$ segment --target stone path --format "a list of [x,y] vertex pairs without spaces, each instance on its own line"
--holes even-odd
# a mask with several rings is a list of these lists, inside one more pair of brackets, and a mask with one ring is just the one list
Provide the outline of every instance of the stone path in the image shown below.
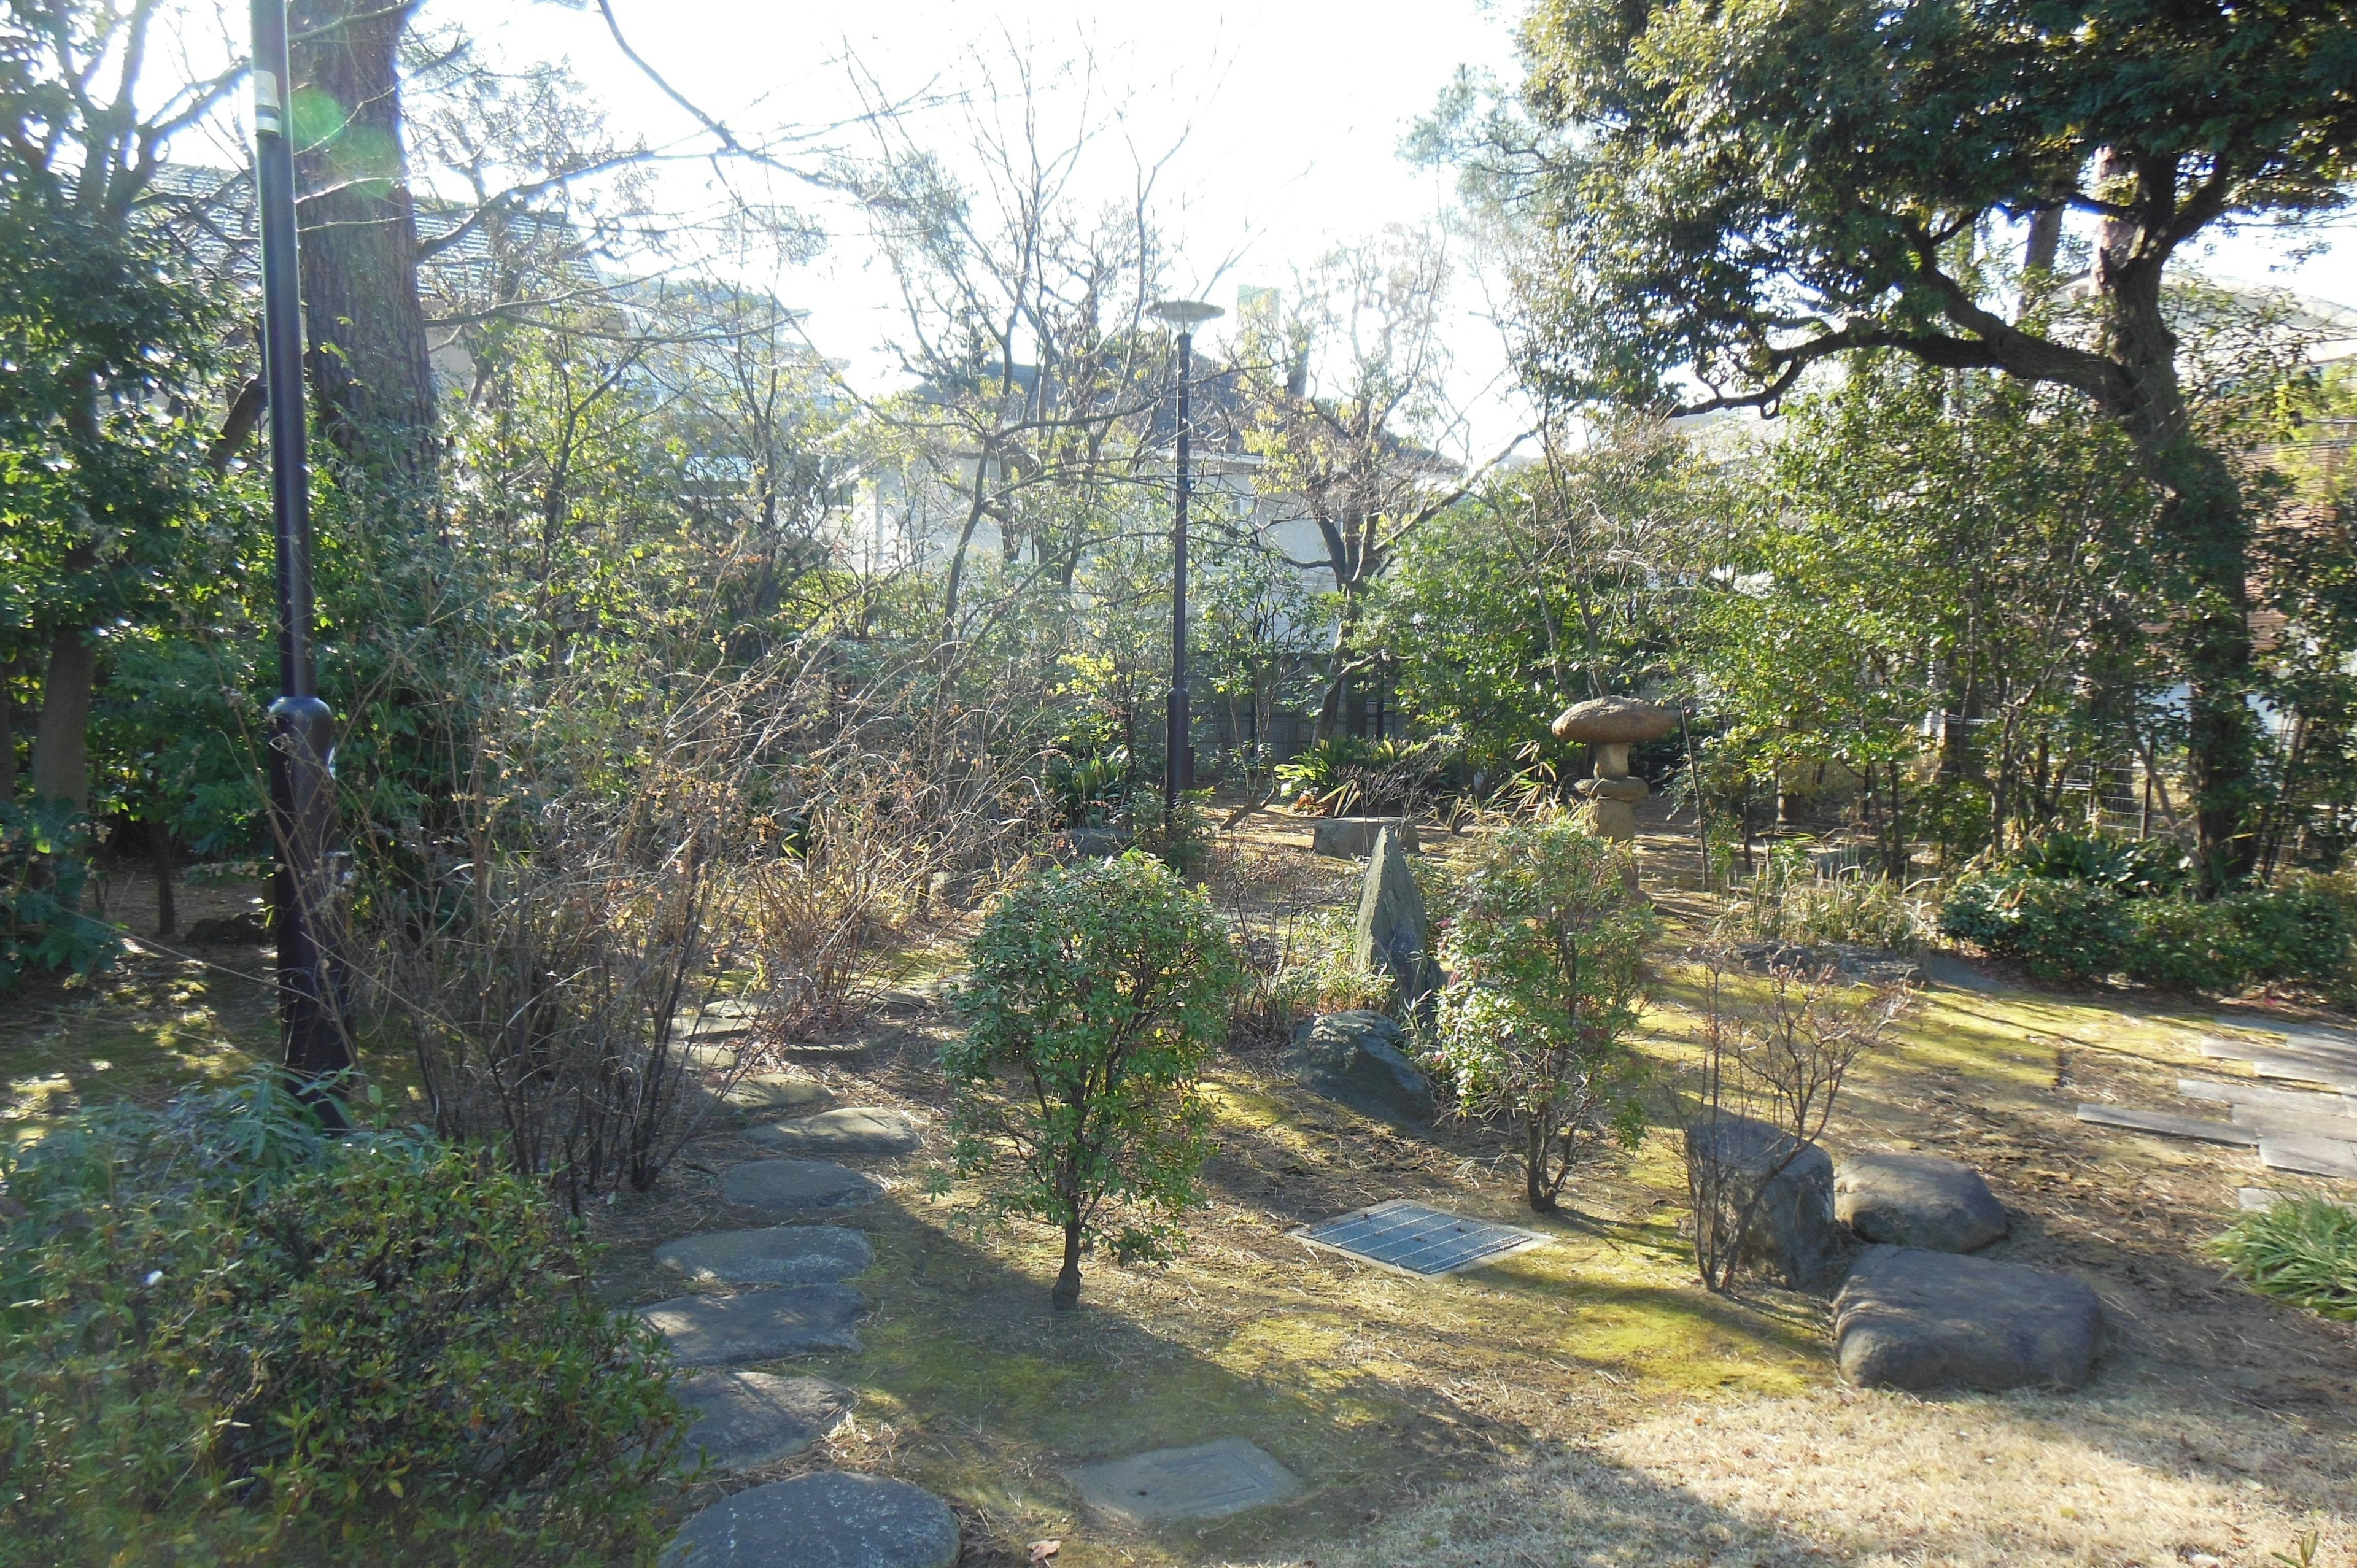
[[1134,1526],[1179,1520],[1219,1518],[1285,1500],[1301,1492],[1300,1482],[1272,1456],[1244,1438],[1231,1437],[1199,1445],[1154,1451],[1066,1472],[1089,1506],[1120,1522]]
[[956,1518],[941,1499],[911,1485],[882,1477],[827,1470],[741,1491],[694,1516],[662,1553],[663,1568],[950,1568],[960,1553],[960,1534]]
[[832,1096],[821,1082],[803,1074],[789,1072],[771,1072],[748,1076],[738,1082],[726,1095],[728,1103],[748,1111],[807,1112],[822,1108]]
[[[2265,1168],[2332,1178],[2357,1180],[2357,1038],[2254,1017],[2222,1015],[2214,1021],[2222,1026],[2266,1036],[2266,1044],[2214,1035],[2197,1043],[2201,1055],[2212,1060],[2248,1063],[2255,1076],[2252,1080],[2179,1079],[2178,1091],[2188,1098],[2227,1106],[2231,1122],[2222,1122],[2121,1107],[2081,1105],[2079,1120],[2255,1149]],[[2275,1087],[2287,1082],[2322,1086],[2305,1090]]]
[[913,1119],[898,1111],[869,1107],[847,1107],[753,1129],[747,1135],[751,1141],[789,1153],[814,1155],[905,1154],[919,1148],[922,1134]]
[[2256,1148],[2260,1141],[2259,1134],[2248,1128],[2222,1122],[2115,1106],[2083,1103],[2076,1109],[2078,1121],[2241,1147]]
[[771,1464],[802,1451],[840,1423],[856,1402],[854,1391],[823,1379],[743,1370],[702,1372],[675,1386],[675,1391],[696,1418],[687,1435],[687,1452],[724,1470],[743,1471]]
[[748,1162],[731,1166],[723,1176],[722,1194],[727,1203],[770,1211],[782,1217],[847,1210],[863,1207],[888,1190],[884,1181],[832,1162],[779,1159]]
[[751,1291],[734,1295],[678,1297],[638,1309],[640,1316],[664,1335],[679,1361],[689,1366],[718,1366],[777,1359],[823,1349],[859,1349],[856,1326],[870,1308],[859,1291],[838,1283]]
[[834,1283],[862,1272],[873,1262],[875,1251],[866,1237],[855,1230],[834,1226],[781,1226],[759,1230],[700,1233],[662,1245],[653,1252],[656,1262],[680,1271],[694,1281],[736,1284],[803,1284]]

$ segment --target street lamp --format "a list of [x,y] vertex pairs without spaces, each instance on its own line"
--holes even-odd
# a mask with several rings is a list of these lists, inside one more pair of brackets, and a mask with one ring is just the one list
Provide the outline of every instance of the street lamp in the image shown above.
[[272,451],[281,692],[268,713],[273,832],[277,856],[272,894],[284,1062],[298,1090],[332,1130],[348,1125],[339,1106],[318,1080],[348,1071],[353,1065],[322,924],[332,901],[331,713],[317,693],[298,258],[292,154],[285,119],[290,87],[285,0],[251,0],[257,201],[262,227],[264,372]]
[[1176,329],[1176,444],[1172,582],[1172,673],[1168,704],[1165,775],[1165,828],[1168,832],[1175,823],[1179,794],[1192,780],[1188,740],[1189,730],[1186,596],[1188,560],[1191,420],[1189,388],[1193,329],[1224,313],[1221,308],[1201,301],[1167,300],[1153,304],[1149,313]]

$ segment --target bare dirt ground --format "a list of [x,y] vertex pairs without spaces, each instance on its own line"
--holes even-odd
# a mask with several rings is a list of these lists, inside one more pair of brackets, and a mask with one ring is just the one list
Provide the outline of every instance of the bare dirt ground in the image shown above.
[[[1298,1090],[1282,1071],[1275,1031],[1242,1039],[1215,1064],[1221,1144],[1186,1254],[1164,1268],[1089,1264],[1081,1310],[1058,1316],[1046,1304],[1055,1255],[1044,1231],[974,1236],[924,1190],[938,1143],[908,1158],[851,1160],[895,1183],[887,1198],[840,1219],[869,1234],[878,1263],[856,1282],[877,1305],[857,1350],[797,1363],[859,1391],[855,1418],[817,1450],[725,1488],[825,1465],[898,1474],[950,1498],[966,1523],[969,1564],[1025,1563],[1030,1541],[1061,1540],[1056,1564],[1521,1565],[1718,1563],[2268,1564],[2312,1530],[2319,1565],[2357,1563],[2357,1328],[2321,1321],[2227,1283],[2201,1249],[2232,1219],[2238,1187],[2327,1187],[2257,1172],[2251,1155],[2079,1124],[2081,1100],[2201,1112],[2173,1094],[2179,1075],[2219,1073],[2193,1047],[2214,1004],[2126,992],[2050,993],[1948,960],[1894,1047],[1859,1074],[1829,1144],[1938,1152],[1982,1169],[2015,1219],[1994,1255],[2086,1274],[2111,1315],[2112,1341],[2095,1384],[2082,1392],[1921,1399],[1842,1388],[1829,1359],[1827,1303],[1766,1288],[1727,1301],[1699,1289],[1681,1234],[1672,1134],[1578,1178],[1570,1212],[1538,1219],[1523,1209],[1504,1133],[1454,1122],[1421,1134],[1383,1126]],[[28,993],[0,1015],[0,1074],[20,1128],[89,1094],[160,1095],[173,1080],[233,1070],[270,1047],[267,997],[227,954],[214,967],[149,955],[100,983]],[[1234,1434],[1258,1441],[1308,1484],[1298,1503],[1198,1527],[1128,1531],[1085,1515],[1063,1471],[1088,1461]],[[1413,1280],[1313,1251],[1286,1233],[1297,1225],[1394,1196],[1543,1230],[1551,1243],[1498,1266],[1440,1281]],[[697,1139],[657,1187],[597,1211],[602,1289],[619,1306],[678,1293],[651,1248],[687,1231],[765,1222],[719,1201],[718,1172],[761,1152],[733,1130]],[[953,1023],[920,965],[871,1027],[790,1058],[842,1104],[899,1105],[937,1129],[944,1098],[931,1054]],[[1352,867],[1308,855],[1307,823],[1266,813],[1245,823],[1217,887],[1276,940],[1351,891]],[[1711,912],[1691,838],[1664,829],[1646,838],[1647,883],[1689,941]],[[1670,1072],[1695,1023],[1696,975],[1671,956],[1644,1047]],[[953,963],[956,927],[938,931],[932,968]],[[1467,847],[1435,831],[1426,842],[1443,865]]]

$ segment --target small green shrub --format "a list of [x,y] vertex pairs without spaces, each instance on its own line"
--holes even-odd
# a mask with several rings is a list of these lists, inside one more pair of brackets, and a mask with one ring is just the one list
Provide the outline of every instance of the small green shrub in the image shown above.
[[[1120,858],[1044,869],[1019,882],[989,908],[969,949],[973,978],[955,998],[968,1028],[941,1052],[952,1090],[952,1160],[959,1174],[984,1183],[983,1221],[1025,1217],[1061,1228],[1065,1251],[1051,1301],[1060,1310],[1078,1304],[1082,1252],[1106,1240],[1119,1262],[1159,1257],[1178,1240],[1176,1219],[1200,1199],[1194,1178],[1208,1151],[1209,1112],[1196,1087],[1204,1063],[1224,1032],[1238,971],[1225,931],[1203,894],[1188,889],[1168,867],[1135,849]],[[947,1176],[936,1173],[935,1194],[947,1191]]]
[[1954,884],[1942,908],[1939,928],[1947,935],[1968,940],[1996,955],[2023,961],[2042,980],[2082,981],[2104,977],[2122,969],[2136,928],[2121,897],[2112,887],[2099,884],[2033,875],[2013,868],[1969,873]]
[[2232,1276],[2244,1280],[2258,1291],[2333,1318],[2357,1321],[2357,1209],[2317,1198],[2287,1198],[2260,1212],[2245,1215],[2211,1245]]
[[2190,856],[2171,840],[2137,839],[2097,830],[2050,827],[2032,837],[2005,858],[2007,865],[2032,876],[2083,882],[2104,886],[2125,897],[2163,897],[2183,893],[2194,886],[2195,867]]
[[1318,811],[1329,816],[1413,814],[1431,800],[1446,759],[1439,747],[1432,743],[1331,736],[1274,769],[1278,779],[1293,797],[1308,796]]
[[2168,989],[2232,991],[2261,980],[2300,980],[2331,987],[2341,983],[2349,971],[2352,929],[2348,908],[2328,889],[2295,886],[2249,889],[2207,904],[2180,899],[2137,899],[2128,906],[2136,928],[2125,961],[2127,972],[2141,982]]
[[2285,886],[2247,890],[2221,900],[2242,940],[2253,980],[2304,980],[2329,986],[2344,984],[2351,967],[2352,940],[2357,940],[2357,917],[2333,886],[2322,879],[2304,879]]
[[64,806],[29,809],[0,798],[0,991],[5,991],[29,969],[67,970],[84,975],[108,966],[119,952],[119,939],[113,928],[80,911],[80,899],[87,877],[85,822]]
[[1603,1139],[1631,1143],[1642,1131],[1642,1110],[1633,1090],[1634,1059],[1626,1044],[1645,994],[1647,948],[1659,922],[1637,887],[1628,853],[1560,819],[1512,828],[1496,837],[1456,889],[1457,909],[1438,947],[1441,965],[1453,975],[1437,998],[1434,1055],[1469,1114],[1510,1114],[1523,1132],[1526,1201],[1534,1211],[1552,1209],[1574,1166]]
[[573,1562],[623,1560],[655,1544],[653,1504],[684,1427],[661,1344],[644,1326],[600,1308],[587,1290],[587,1250],[542,1187],[427,1138],[376,1133],[329,1144],[277,1088],[261,1080],[228,1093],[189,1095],[162,1114],[120,1110],[89,1113],[2,1165],[7,1230],[0,1273],[0,1563]]

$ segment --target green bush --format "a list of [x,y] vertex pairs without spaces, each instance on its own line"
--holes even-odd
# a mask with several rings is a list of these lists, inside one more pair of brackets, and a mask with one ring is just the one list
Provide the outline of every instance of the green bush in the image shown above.
[[983,1220],[1024,1217],[1061,1229],[1063,1266],[1050,1299],[1060,1310],[1077,1305],[1082,1251],[1105,1240],[1120,1261],[1157,1257],[1177,1239],[1176,1218],[1200,1199],[1194,1179],[1208,1151],[1209,1112],[1196,1087],[1204,1063],[1223,1034],[1238,970],[1225,931],[1203,894],[1189,890],[1167,866],[1135,849],[1122,857],[1039,871],[1011,889],[989,909],[969,948],[973,977],[955,1000],[968,1027],[941,1056],[953,1095],[950,1122],[956,1170],[984,1185]]
[[2357,1320],[2357,1209],[2316,1198],[2280,1199],[2264,1211],[2245,1215],[2212,1245],[2232,1275],[2248,1282],[2255,1289],[2332,1318]]
[[2104,886],[2125,897],[2162,897],[2182,893],[2193,886],[2195,866],[2187,853],[2171,840],[2137,839],[2097,830],[2050,827],[2027,841],[2006,858],[2008,866],[2037,877],[2083,882]]
[[2100,978],[2121,970],[2136,929],[2124,900],[2110,886],[2035,875],[2014,868],[1968,873],[1951,890],[1941,910],[1940,927],[1944,934],[1971,940],[1995,955],[2024,961],[2040,979],[2077,981]]
[[2224,902],[2203,904],[2182,899],[2137,899],[2130,908],[2134,931],[2124,955],[2126,972],[2140,983],[2171,990],[2231,990],[2242,984],[2253,969],[2252,947]]
[[2305,879],[2286,886],[2246,890],[2222,901],[2243,941],[2252,980],[2305,980],[2323,985],[2343,984],[2351,968],[2352,939],[2357,939],[2357,918],[2330,884],[2320,879]]
[[107,966],[119,952],[119,939],[113,928],[80,911],[80,897],[88,877],[86,823],[64,805],[29,809],[0,798],[0,991],[6,991],[27,969],[67,970],[84,975]]
[[656,1498],[684,1426],[660,1343],[645,1327],[599,1307],[587,1290],[587,1249],[539,1186],[492,1169],[470,1154],[414,1136],[375,1133],[328,1144],[282,1091],[261,1080],[235,1091],[188,1095],[163,1114],[120,1110],[89,1113],[5,1163],[6,1241],[0,1265],[0,1563],[524,1563],[625,1560],[652,1550]]
[[1534,1211],[1551,1210],[1576,1164],[1607,1137],[1631,1143],[1642,1133],[1642,1110],[1633,1091],[1634,1058],[1626,1047],[1646,990],[1645,950],[1660,924],[1637,886],[1629,853],[1562,820],[1512,828],[1494,838],[1459,885],[1458,908],[1440,943],[1440,962],[1452,976],[1437,999],[1436,1057],[1467,1112],[1512,1116],[1522,1133],[1526,1201]]

